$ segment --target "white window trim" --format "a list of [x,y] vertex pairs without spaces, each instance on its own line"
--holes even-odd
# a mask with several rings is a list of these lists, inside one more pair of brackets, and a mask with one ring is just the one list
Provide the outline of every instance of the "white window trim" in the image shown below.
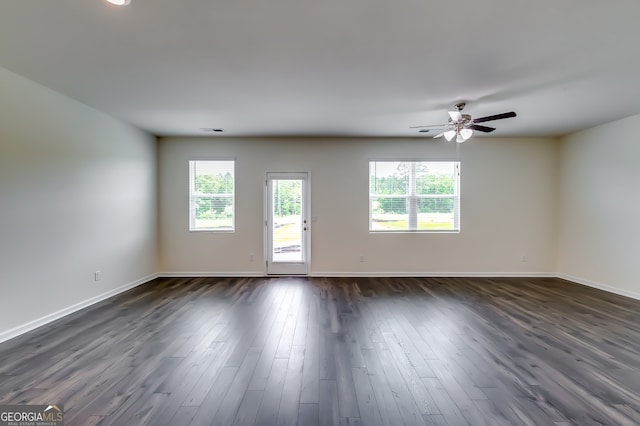
[[[236,175],[235,170],[236,162],[235,158],[201,158],[197,159],[191,159],[188,161],[189,175],[188,188],[189,204],[189,232],[234,233],[235,229],[236,212],[235,207],[236,181]],[[226,161],[233,162],[233,194],[205,194],[191,192],[195,185],[195,177],[193,165],[196,162],[206,162],[209,161]],[[196,200],[199,198],[211,198],[209,197],[224,198],[232,198],[232,216],[231,229],[199,228],[195,228],[195,212]]]
[[[460,210],[461,190],[460,186],[461,164],[460,160],[428,160],[406,159],[369,159],[368,163],[368,185],[369,193],[368,206],[369,214],[368,225],[370,233],[379,234],[402,233],[444,233],[459,234],[461,229],[460,222],[461,211]],[[372,194],[370,183],[371,176],[370,167],[372,162],[395,162],[418,163],[422,162],[427,163],[456,163],[457,173],[454,189],[454,194],[417,194],[413,193],[404,195],[398,194]],[[372,208],[373,204],[372,201],[377,198],[394,198],[407,199],[411,204],[416,203],[418,199],[439,198],[449,198],[454,200],[454,229],[448,230],[415,229],[393,230],[372,229],[372,223],[373,215]],[[411,193],[415,191],[415,183],[411,184],[411,176],[409,184]],[[409,218],[410,222],[412,218]]]

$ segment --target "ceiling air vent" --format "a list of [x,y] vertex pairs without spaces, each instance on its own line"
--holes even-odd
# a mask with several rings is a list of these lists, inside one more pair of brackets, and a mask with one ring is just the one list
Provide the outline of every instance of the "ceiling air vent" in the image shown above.
[[201,128],[201,131],[206,132],[214,133],[213,132],[219,133],[223,132],[223,129],[219,128]]

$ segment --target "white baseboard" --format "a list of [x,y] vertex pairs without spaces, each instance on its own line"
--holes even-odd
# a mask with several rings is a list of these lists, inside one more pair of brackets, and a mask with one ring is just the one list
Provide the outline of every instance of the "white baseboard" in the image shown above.
[[0,343],[11,339],[54,321],[104,300],[157,278],[158,274],[152,274],[91,298],[71,306],[11,329],[0,333]]
[[558,273],[555,277],[590,287],[598,289],[619,295],[635,299],[640,301],[640,293],[626,290],[600,283],[578,277],[573,276],[566,274]]
[[511,277],[556,277],[556,273],[538,272],[331,272],[313,271],[308,275],[314,277],[484,277],[502,277],[506,278]]
[[265,273],[261,271],[241,272],[233,271],[235,272],[219,272],[161,272],[157,274],[157,277],[164,278],[178,278],[185,277],[183,278],[198,277],[264,277]]

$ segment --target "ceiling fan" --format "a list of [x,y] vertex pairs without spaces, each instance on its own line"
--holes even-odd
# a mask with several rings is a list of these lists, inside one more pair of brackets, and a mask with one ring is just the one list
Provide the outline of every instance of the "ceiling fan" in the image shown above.
[[455,110],[448,110],[449,118],[447,124],[435,125],[412,126],[411,128],[442,127],[443,131],[433,137],[435,138],[444,137],[447,141],[451,141],[455,137],[458,143],[464,142],[472,136],[474,130],[487,133],[497,130],[493,127],[478,125],[480,123],[502,119],[516,117],[516,112],[508,112],[474,119],[468,114],[461,114],[467,103],[461,102],[455,105]]

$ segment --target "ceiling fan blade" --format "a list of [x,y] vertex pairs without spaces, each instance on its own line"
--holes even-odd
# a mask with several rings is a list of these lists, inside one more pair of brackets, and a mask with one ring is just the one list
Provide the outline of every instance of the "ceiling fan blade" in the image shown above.
[[453,122],[457,122],[461,120],[462,118],[462,113],[459,111],[449,110],[448,113],[451,118],[451,119]]
[[418,128],[435,127],[442,127],[446,125],[444,124],[436,124],[432,125],[426,125],[412,126],[408,128]]
[[442,132],[438,134],[434,136],[432,137],[434,138],[439,138],[444,136],[444,132]]
[[472,120],[473,123],[479,123],[496,120],[509,118],[516,117],[516,113],[514,112],[509,112],[505,113],[489,116],[478,118]]
[[474,130],[487,133],[494,131],[496,128],[478,125],[473,124],[469,126],[468,127],[468,128]]

